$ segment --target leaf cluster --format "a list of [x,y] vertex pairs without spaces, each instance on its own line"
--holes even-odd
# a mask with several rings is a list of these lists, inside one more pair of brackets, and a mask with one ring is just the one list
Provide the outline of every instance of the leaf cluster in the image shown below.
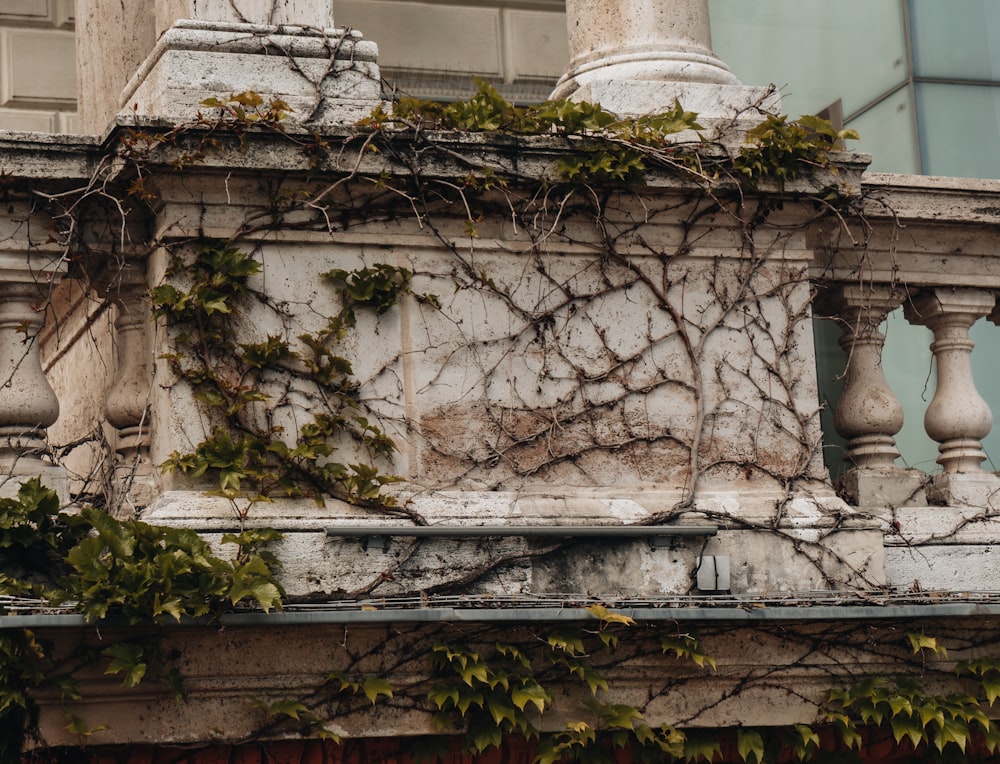
[[854,129],[836,130],[829,120],[817,116],[805,115],[794,121],[789,121],[786,115],[777,116],[768,114],[764,121],[750,130],[743,147],[734,159],[733,168],[736,173],[744,178],[755,188],[765,180],[775,181],[780,191],[784,189],[785,183],[818,168],[831,169],[833,165],[829,154],[840,149],[847,140],[860,140],[859,134]]
[[[845,690],[834,690],[829,693],[827,716],[847,748],[859,748],[862,741],[858,726],[887,727],[898,745],[906,738],[914,749],[922,746],[941,755],[948,750],[965,753],[972,735],[978,735],[992,754],[1000,750],[1000,726],[985,713],[982,701],[972,695],[961,693],[937,695],[927,693],[918,681],[911,677],[902,677],[892,680],[871,676]],[[996,699],[996,676],[988,669],[990,690],[985,693],[992,699]],[[976,673],[969,663],[966,670]]]
[[439,728],[453,727],[457,718],[465,725],[467,749],[477,754],[500,746],[504,735],[513,732],[529,737],[537,736],[538,732],[531,715],[532,710],[540,715],[552,701],[551,695],[537,680],[530,655],[516,645],[497,643],[489,657],[467,646],[440,644],[434,646],[431,655],[431,665],[437,680],[428,693],[428,698],[437,709],[434,719]]
[[59,500],[55,492],[45,487],[38,478],[33,478],[20,485],[16,498],[0,498],[0,593],[17,596],[51,596],[63,573],[65,556],[87,533],[86,526],[73,520],[60,512]]
[[[338,346],[356,324],[358,310],[373,310],[377,316],[386,313],[409,288],[411,273],[405,269],[381,263],[353,271],[335,269],[323,275],[341,297],[342,308],[318,331],[299,335],[300,350],[280,335],[270,335],[262,342],[239,342],[236,325],[242,313],[241,300],[253,296],[248,281],[262,268],[255,257],[223,243],[210,243],[199,248],[191,262],[177,258],[167,273],[167,281],[151,289],[154,312],[176,330],[177,351],[167,357],[177,374],[195,387],[195,397],[220,416],[222,422],[190,452],[171,454],[162,466],[193,477],[211,475],[217,482],[217,494],[233,499],[244,495],[259,501],[275,496],[292,497],[334,495],[359,504],[391,506],[391,498],[382,495],[382,488],[398,479],[369,464],[336,460],[337,443],[345,436],[363,445],[374,458],[389,456],[396,448],[392,440],[368,418],[358,398],[351,362],[338,352]],[[260,413],[274,403],[274,396],[265,389],[278,378],[313,385],[319,405],[292,434],[261,420]]]
[[227,97],[211,97],[201,101],[200,105],[218,111],[208,118],[199,112],[198,119],[213,124],[221,123],[230,128],[242,126],[263,125],[279,128],[294,110],[285,100],[271,96],[267,101],[258,93],[252,90],[231,94]]
[[[224,536],[221,542],[237,546],[233,557],[220,557],[192,530],[153,526],[136,520],[120,521],[90,506],[73,515],[60,512],[58,495],[34,477],[21,485],[16,498],[0,498],[0,567],[5,594],[16,597],[43,596],[55,604],[70,603],[91,622],[117,616],[129,624],[217,615],[249,600],[265,611],[282,606],[283,589],[273,575],[279,561],[262,546],[281,537],[277,532],[262,528]],[[45,687],[57,689],[62,697],[79,698],[75,682],[56,667],[50,656],[52,650],[28,629],[13,629],[0,632],[0,759],[14,761],[20,751],[31,705],[28,692]],[[108,674],[122,674],[125,687],[137,686],[153,665],[164,669],[165,678],[178,700],[184,696],[180,673],[174,668],[167,668],[154,639],[113,643],[101,652]],[[95,731],[70,713],[67,729],[85,735]],[[29,574],[27,578],[12,578],[10,571]]]
[[183,617],[200,617],[220,612],[246,599],[252,600],[266,612],[281,605],[283,590],[271,571],[277,562],[273,555],[255,553],[263,537],[225,535],[222,543],[236,543],[241,550],[234,560],[224,559],[213,554],[207,542],[191,529],[157,527],[138,521],[119,521],[94,508],[85,508],[77,521],[87,524],[92,533],[78,543],[67,555],[70,573],[65,582],[65,597],[76,601],[88,621],[100,620],[111,614],[121,615],[131,624],[168,617],[178,621]]
[[[490,645],[436,644],[430,656],[435,679],[427,698],[437,710],[434,718],[440,729],[464,728],[466,749],[476,755],[500,746],[504,735],[512,734],[539,739],[536,763],[545,764],[560,762],[610,762],[613,751],[630,748],[639,761],[696,761],[709,750],[708,760],[720,748],[708,746],[697,737],[688,742],[686,734],[669,725],[651,726],[637,707],[605,701],[602,695],[610,689],[599,667],[599,660],[613,660],[621,638],[637,625],[631,618],[596,604],[585,609],[597,620],[597,628],[556,628],[537,634],[528,642],[498,642]],[[570,677],[588,692],[582,708],[587,718],[571,721],[562,732],[542,734],[539,730],[539,719],[552,707],[555,685],[561,686]],[[685,653],[678,657],[701,667],[715,663],[700,651],[696,637],[684,635]]]
[[647,167],[651,149],[661,152],[669,146],[671,156],[681,157],[689,150],[681,144],[671,145],[670,138],[686,131],[697,133],[703,129],[697,121],[697,114],[683,109],[678,102],[664,113],[627,119],[623,119],[596,104],[565,99],[545,102],[536,106],[519,107],[506,100],[489,82],[476,78],[476,93],[467,100],[446,103],[403,97],[396,103],[391,117],[379,107],[367,120],[368,125],[380,128],[393,124],[415,129],[452,130],[466,132],[486,131],[522,135],[549,135],[574,139],[556,163],[556,170],[563,180],[581,182],[640,182]]

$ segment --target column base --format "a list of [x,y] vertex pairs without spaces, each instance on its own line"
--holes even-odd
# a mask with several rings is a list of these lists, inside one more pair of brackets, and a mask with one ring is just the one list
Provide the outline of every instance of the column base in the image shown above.
[[927,504],[926,488],[929,479],[926,474],[918,470],[891,467],[880,469],[851,469],[837,480],[837,491],[851,504],[861,509],[892,508],[906,506],[923,506]]
[[933,505],[950,506],[995,507],[1000,500],[1000,474],[981,472],[979,473],[941,474],[933,477],[927,492],[928,503]]
[[599,79],[595,78],[576,82],[576,88],[567,95],[574,100],[600,103],[602,107],[621,116],[639,116],[663,112],[673,107],[675,100],[686,110],[696,112],[700,123],[707,127],[733,126],[737,128],[748,129],[761,121],[763,113],[780,113],[781,107],[780,93],[775,88],[713,83]]
[[354,124],[381,103],[381,76],[377,61],[377,46],[353,30],[335,29],[323,31],[293,27],[180,20],[167,30],[124,90],[119,101],[123,116],[146,116],[189,122],[199,111],[206,112],[202,100],[253,90],[265,99],[280,98],[293,108],[290,121],[318,125]]
[[34,456],[23,455],[11,456],[0,451],[0,498],[15,498],[21,486],[33,478],[39,478],[43,486],[57,492],[61,506],[69,504],[70,498],[69,481],[66,470],[62,467],[46,462]]

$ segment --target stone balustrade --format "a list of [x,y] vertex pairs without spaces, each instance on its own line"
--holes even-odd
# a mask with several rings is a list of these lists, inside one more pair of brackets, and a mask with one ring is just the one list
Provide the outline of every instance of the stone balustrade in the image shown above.
[[894,438],[903,426],[903,409],[882,372],[881,353],[885,339],[878,328],[889,312],[900,307],[907,322],[930,329],[935,378],[932,397],[924,412],[906,411],[907,416],[922,415],[927,435],[938,444],[938,469],[929,484],[929,499],[935,503],[982,505],[1000,486],[1000,479],[982,468],[986,457],[981,442],[991,431],[992,415],[973,378],[971,360],[974,347],[968,331],[978,320],[997,318],[996,300],[1000,287],[991,232],[997,221],[1000,184],[992,182],[872,174],[866,185],[865,219],[868,231],[826,229],[815,238],[819,254],[815,271],[821,287],[814,311],[838,322],[843,330],[841,345],[845,352],[844,389],[835,410],[835,429],[848,441],[844,458],[852,468],[845,479],[847,496],[861,505],[892,503],[885,493],[887,482],[898,481],[900,502],[922,477],[900,465]]

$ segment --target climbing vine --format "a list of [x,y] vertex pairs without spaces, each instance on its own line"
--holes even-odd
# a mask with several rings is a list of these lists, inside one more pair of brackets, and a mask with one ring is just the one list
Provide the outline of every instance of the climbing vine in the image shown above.
[[[150,290],[155,315],[166,318],[177,333],[177,350],[167,356],[178,377],[192,384],[197,399],[219,418],[210,436],[189,453],[172,453],[162,467],[196,477],[209,472],[218,478],[216,492],[229,498],[248,495],[255,501],[275,495],[290,497],[333,495],[355,503],[390,508],[393,500],[381,494],[381,487],[396,480],[367,464],[336,462],[334,440],[345,432],[364,445],[373,458],[390,454],[396,447],[380,428],[367,419],[358,399],[350,361],[336,352],[337,344],[356,323],[355,310],[369,307],[378,315],[389,309],[406,289],[410,276],[407,270],[381,264],[354,272],[334,270],[322,277],[336,285],[343,296],[343,308],[318,331],[297,335],[298,350],[281,334],[269,334],[260,342],[239,342],[231,329],[239,319],[240,299],[252,296],[246,282],[261,269],[255,257],[222,244],[201,246],[192,263],[176,258],[167,274],[194,276],[185,290],[167,282]],[[310,420],[299,426],[290,443],[282,437],[287,433],[279,418],[293,390],[308,401]],[[277,381],[284,383],[281,402],[265,390]],[[267,297],[258,293],[253,296],[262,301]]]

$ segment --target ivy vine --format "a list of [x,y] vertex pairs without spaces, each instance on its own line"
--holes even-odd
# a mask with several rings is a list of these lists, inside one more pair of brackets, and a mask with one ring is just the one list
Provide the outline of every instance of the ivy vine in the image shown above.
[[[196,480],[206,478],[213,493],[230,499],[339,498],[384,514],[400,514],[423,521],[382,490],[399,479],[382,469],[397,446],[363,402],[343,342],[365,311],[381,317],[405,298],[439,311],[441,295],[413,293],[414,272],[385,263],[321,274],[342,307],[316,330],[298,333],[258,283],[262,259],[240,243],[253,228],[249,224],[225,241],[205,240],[176,250],[164,280],[149,290],[154,313],[169,329],[175,348],[166,358],[177,379],[190,386],[212,423],[208,436],[188,451],[172,453],[162,466]],[[617,703],[604,668],[622,660],[621,645],[651,637],[659,653],[703,672],[716,667],[694,634],[656,631],[601,606],[592,606],[593,628],[535,630],[523,641],[437,641],[426,651],[428,682],[417,688],[392,687],[385,678],[332,668],[321,688],[310,697],[256,700],[271,732],[293,730],[307,736],[337,739],[325,723],[354,704],[397,702],[403,695],[432,714],[443,734],[461,734],[468,752],[487,753],[512,735],[534,739],[538,764],[609,761],[614,751],[629,748],[640,761],[714,761],[723,747],[719,738],[666,724],[652,725],[635,705]],[[392,154],[393,140],[426,136],[429,131],[487,132],[551,138],[562,143],[551,177],[529,179],[479,166],[452,180],[447,203],[530,180],[544,197],[556,182],[566,187],[563,203],[578,191],[642,184],[653,169],[696,181],[711,199],[719,187],[778,187],[821,167],[835,172],[834,151],[855,135],[816,118],[767,117],[734,156],[701,140],[697,115],[678,104],[660,115],[624,120],[592,104],[561,101],[524,108],[508,103],[488,84],[480,81],[471,99],[447,105],[403,98],[390,113],[379,108],[359,128],[363,153]],[[280,608],[283,594],[275,574],[279,562],[263,548],[277,537],[271,530],[249,530],[222,538],[237,551],[219,558],[195,532],[114,519],[90,507],[73,516],[60,512],[54,494],[30,480],[15,499],[0,499],[0,589],[15,596],[40,596],[53,603],[74,603],[92,624],[112,617],[133,623],[212,617],[249,602],[265,611]],[[977,694],[938,697],[907,681],[875,680],[832,692],[816,725],[733,731],[740,761],[762,764],[789,750],[800,761],[823,761],[829,747],[816,728],[838,732],[834,747],[847,762],[860,745],[860,728],[885,726],[900,741],[945,755],[965,750],[974,730],[994,752],[998,743],[996,725],[981,709],[997,698],[998,666],[982,659],[958,667]],[[67,666],[52,663],[51,648],[24,629],[0,635],[0,724],[8,733],[0,755],[19,756],[32,711],[30,692],[55,686],[66,698],[76,697],[71,670],[95,661],[130,687],[157,675],[183,703],[183,678],[153,640],[121,641]],[[315,174],[331,148],[322,136],[292,136],[283,127],[288,104],[243,93],[207,100],[194,123],[162,132],[136,129],[127,133],[120,152],[135,168],[126,196],[137,203],[152,201],[147,169],[159,152],[173,149],[172,169],[181,171],[234,141],[242,151],[257,130],[298,143]],[[574,720],[557,733],[546,732],[541,720],[565,682],[575,683],[585,699]],[[274,416],[291,390],[308,401],[309,418],[292,430]],[[257,338],[240,334],[252,309],[270,309],[280,330]],[[499,294],[501,289],[489,272],[457,268],[456,290],[473,287]],[[392,192],[412,205],[422,223],[434,206],[420,196],[419,176]],[[320,204],[307,190],[272,199],[282,215]],[[643,284],[643,274],[607,252],[607,260],[627,275],[614,288]],[[467,204],[467,233],[474,239],[481,217]],[[97,730],[74,716],[67,728],[84,736]],[[387,173],[370,179],[380,191],[393,186]],[[355,462],[353,445],[362,447],[370,459]],[[766,210],[747,224],[749,230],[767,216]]]

